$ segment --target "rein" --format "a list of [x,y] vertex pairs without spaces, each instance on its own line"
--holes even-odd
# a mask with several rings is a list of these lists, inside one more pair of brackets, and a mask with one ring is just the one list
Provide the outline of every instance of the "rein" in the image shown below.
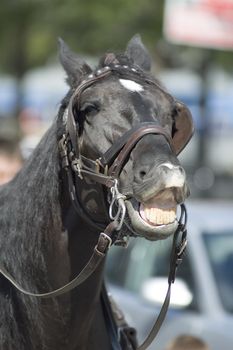
[[[43,298],[55,297],[61,295],[70,291],[84,282],[94,272],[106,255],[111,245],[120,241],[123,245],[119,232],[124,222],[126,210],[125,203],[126,196],[120,193],[118,187],[118,180],[121,172],[130,154],[135,146],[143,136],[150,134],[156,134],[164,136],[174,153],[178,154],[180,148],[176,149],[170,135],[160,126],[146,122],[135,126],[116,141],[100,158],[93,160],[85,157],[81,154],[78,139],[77,127],[73,112],[74,102],[79,103],[79,97],[83,91],[97,81],[110,75],[113,71],[119,73],[119,68],[123,68],[126,73],[129,67],[116,65],[112,67],[105,67],[97,71],[81,82],[69,102],[67,116],[66,131],[62,136],[58,143],[61,160],[61,165],[67,176],[68,189],[73,206],[80,215],[93,226],[101,231],[99,235],[98,241],[89,260],[78,276],[65,285],[55,290],[45,293],[34,293],[27,291],[19,285],[11,275],[7,272],[5,268],[0,267],[0,273],[19,291],[29,296]],[[74,180],[74,175],[81,179],[87,177],[102,185],[106,186],[109,191],[109,216],[111,221],[104,230],[103,225],[96,224],[86,213],[81,204],[77,195]],[[184,204],[181,204],[181,214],[178,222],[178,226],[174,235],[170,261],[170,270],[168,278],[168,290],[161,310],[147,338],[136,350],[145,350],[151,343],[157,334],[163,322],[167,312],[170,300],[171,286],[175,279],[176,270],[181,261],[187,243],[186,234],[187,213]],[[131,73],[135,75],[141,74],[135,68],[131,68]],[[145,79],[146,83],[157,85],[155,82]]]
[[[162,306],[158,316],[148,336],[144,341],[136,350],[144,350],[148,348],[154,339],[157,335],[161,327],[167,313],[170,302],[171,291],[171,287],[175,280],[177,268],[181,264],[183,257],[187,244],[187,231],[186,227],[187,223],[187,212],[186,208],[183,203],[181,206],[181,215],[179,221],[178,227],[174,234],[171,253],[170,260],[170,266],[168,278],[168,287],[166,295]],[[183,219],[185,221],[182,223]]]
[[[111,237],[116,225],[115,221],[114,221],[108,225],[104,232],[101,232],[99,236],[98,242],[90,259],[78,276],[62,287],[50,292],[44,293],[31,293],[22,288],[8,272],[2,267],[0,267],[0,272],[17,290],[26,295],[34,297],[45,298],[55,297],[61,295],[70,291],[84,282],[95,271],[97,267],[106,255],[112,243],[112,239]],[[179,219],[178,226],[174,234],[170,259],[170,268],[168,278],[168,287],[166,295],[158,317],[157,317],[149,334],[142,344],[134,350],[146,350],[158,333],[161,327],[167,313],[170,301],[171,287],[175,280],[177,268],[182,261],[187,244],[187,231],[186,227],[187,221],[187,212],[183,203],[181,206],[181,214]]]

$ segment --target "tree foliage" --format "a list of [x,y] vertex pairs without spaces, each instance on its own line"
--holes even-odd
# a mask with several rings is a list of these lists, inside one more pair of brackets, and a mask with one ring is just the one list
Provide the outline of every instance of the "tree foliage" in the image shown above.
[[[42,65],[51,57],[55,57],[57,50],[57,38],[62,37],[76,51],[83,54],[98,55],[109,49],[118,50],[124,48],[128,40],[136,33],[140,33],[145,43],[152,53],[158,52],[157,42],[162,38],[162,25],[164,0],[91,0],[1,0],[0,13],[0,72],[9,72],[20,79],[27,70],[38,65]],[[185,47],[177,47],[170,45],[169,50],[159,51],[166,63],[171,66],[177,56],[185,50],[190,51]],[[231,67],[232,53],[226,53],[219,51],[215,51],[214,60],[219,62],[223,65]]]
[[0,50],[2,54],[0,58],[0,71],[7,71],[21,77],[28,68],[39,65],[44,64],[47,59],[56,54],[57,46],[57,37],[61,37],[68,42],[73,49],[81,53],[95,55],[101,53],[110,48],[115,50],[122,49],[131,36],[138,32],[141,34],[146,44],[153,49],[157,40],[161,35],[161,26],[163,6],[163,1],[145,0],[104,0],[100,1],[92,0],[52,0],[48,1],[44,0],[2,0],[0,12]]

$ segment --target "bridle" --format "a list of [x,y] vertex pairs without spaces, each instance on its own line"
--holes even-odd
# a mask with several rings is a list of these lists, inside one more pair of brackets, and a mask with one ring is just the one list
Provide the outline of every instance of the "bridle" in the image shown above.
[[[178,155],[188,142],[193,134],[193,128],[192,117],[189,111],[185,105],[177,101],[154,81],[146,77],[141,70],[133,67],[116,65],[111,65],[97,70],[82,81],[73,94],[70,100],[66,114],[66,129],[59,142],[59,146],[62,163],[62,167],[66,173],[68,181],[68,185],[71,201],[77,212],[90,224],[96,228],[103,229],[103,226],[96,223],[87,215],[78,198],[74,182],[74,173],[76,179],[88,178],[110,189],[110,195],[109,216],[111,220],[115,219],[119,220],[116,231],[120,231],[124,220],[125,208],[124,202],[125,196],[119,192],[118,185],[119,176],[130,154],[135,146],[143,136],[150,134],[162,135],[166,140],[170,146],[172,152]],[[80,104],[81,95],[86,89],[99,81],[109,77],[112,73],[124,78],[128,77],[133,80],[141,82],[143,77],[143,83],[154,86],[160,90],[173,102],[177,109],[176,130],[172,136],[163,127],[152,122],[144,122],[134,126],[115,141],[109,149],[99,158],[94,160],[84,157],[81,153],[78,133],[79,125],[78,121],[76,122],[74,114],[74,105],[78,111]],[[113,216],[113,203],[118,207],[117,214]]]
[[[171,137],[166,130],[162,127],[153,123],[142,123],[135,126],[120,137],[100,158],[93,160],[85,157],[81,154],[78,133],[78,126],[75,120],[74,113],[74,104],[79,104],[81,94],[86,89],[97,82],[113,74],[124,75],[128,75],[135,80],[140,80],[142,72],[134,68],[130,68],[127,66],[113,65],[98,70],[83,80],[74,93],[70,100],[66,114],[67,120],[65,121],[66,129],[59,141],[59,150],[61,161],[61,166],[67,178],[69,192],[71,201],[75,209],[82,217],[93,225],[101,230],[97,243],[89,260],[78,276],[64,286],[48,293],[32,293],[24,290],[4,268],[0,266],[0,273],[6,277],[18,290],[26,295],[43,298],[55,297],[65,293],[71,290],[84,282],[94,272],[106,255],[109,248],[112,244],[118,241],[123,242],[119,237],[119,233],[124,221],[126,209],[124,203],[126,196],[119,191],[118,182],[120,174],[130,154],[135,146],[143,136],[151,134],[156,134],[164,136],[170,147],[175,154],[179,154],[191,137],[193,132],[192,120],[189,112],[183,104],[174,100],[180,109],[180,123],[186,124],[181,129],[180,134]],[[75,177],[81,180],[86,177],[106,187],[109,191],[109,213],[110,223],[103,229],[102,225],[98,225],[92,221],[83,208],[77,195],[74,181]],[[157,319],[149,335],[143,344],[137,350],[144,350],[149,346],[159,330],[165,317],[169,305],[171,285],[175,279],[176,268],[180,264],[187,243],[186,234],[187,213],[184,204],[182,204],[180,217],[177,229],[174,234],[170,265],[170,270],[168,280],[168,288],[164,303]],[[154,85],[172,98],[169,94],[162,89],[157,83],[144,77],[142,78],[145,83]]]

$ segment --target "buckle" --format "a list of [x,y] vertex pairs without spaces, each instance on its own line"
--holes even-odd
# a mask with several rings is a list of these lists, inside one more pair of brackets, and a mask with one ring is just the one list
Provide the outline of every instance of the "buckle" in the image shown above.
[[61,139],[59,140],[58,145],[59,150],[61,158],[62,166],[62,168],[67,168],[69,165],[68,157],[67,152],[67,140],[65,135],[63,134]]
[[81,159],[74,158],[71,163],[72,169],[76,172],[77,172],[79,178],[82,179],[83,179],[82,172],[82,164]]
[[108,235],[103,232],[101,232],[99,237],[98,242],[95,248],[98,252],[98,253],[102,254],[106,254],[106,253],[112,244],[112,239]]
[[110,236],[109,236],[103,232],[102,233],[101,231],[100,236],[108,241],[107,249],[108,248],[109,249],[112,244],[112,240]]

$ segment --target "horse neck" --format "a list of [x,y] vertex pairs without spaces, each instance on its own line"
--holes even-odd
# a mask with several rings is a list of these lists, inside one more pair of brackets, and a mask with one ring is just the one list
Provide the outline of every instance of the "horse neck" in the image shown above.
[[[69,227],[65,230],[62,222],[60,169],[57,145],[57,132],[55,123],[45,135],[35,150],[33,154],[13,181],[1,189],[0,203],[1,251],[1,263],[6,266],[20,284],[29,291],[44,292],[57,288],[65,284],[81,270],[91,255],[97,239],[97,234],[77,215],[71,214]],[[45,316],[42,300],[34,298],[30,299],[21,294],[17,295],[21,301],[22,314],[27,332],[25,333],[27,348],[34,349],[37,343],[42,348],[65,349],[69,342],[69,350],[78,348],[87,350],[91,336],[94,344],[106,342],[107,332],[99,333],[97,341],[93,325],[97,319],[97,324],[104,328],[104,322],[99,300],[102,282],[103,266],[102,264],[93,275],[79,287],[64,297],[53,300],[48,299]],[[103,349],[109,349],[104,344]]]
[[[35,150],[16,177],[7,185],[2,188],[0,205],[1,207],[1,217],[9,218],[9,220],[2,221],[1,232],[5,233],[7,237],[17,238],[13,245],[9,247],[12,251],[17,243],[21,244],[21,248],[27,256],[27,260],[31,258],[33,265],[36,264],[35,257],[39,258],[44,255],[43,259],[46,265],[46,258],[48,258],[49,252],[53,250],[60,239],[62,228],[59,192],[59,164],[57,148],[56,131],[56,127],[54,124],[48,131]],[[24,258],[21,254],[18,258]],[[36,251],[38,253],[33,256]]]
[[[41,142],[19,176],[17,187],[23,187],[27,189],[23,195],[22,201],[29,201],[28,206],[30,205],[34,208],[32,212],[27,213],[27,220],[31,222],[35,221],[35,211],[39,218],[40,225],[36,228],[35,233],[37,239],[46,242],[47,248],[44,257],[47,261],[47,269],[45,277],[49,280],[50,284],[49,289],[55,289],[66,283],[77,275],[86,264],[92,254],[97,241],[99,232],[94,231],[72,208],[67,191],[67,183],[61,174],[57,144],[57,134],[56,125],[53,125]],[[97,268],[87,281],[67,295],[60,306],[60,313],[64,317],[63,312],[68,309],[69,311],[69,349],[76,349],[76,344],[78,349],[88,349],[87,345],[90,341],[91,333],[95,344],[106,342],[105,339],[107,332],[100,334],[98,341],[93,330],[94,319],[104,330],[104,320],[102,316],[102,310],[100,306],[100,292],[103,280],[103,271],[104,263]],[[18,184],[23,181],[23,186]],[[63,199],[64,192],[66,194]]]
[[[59,287],[69,281],[69,260],[67,250],[67,238],[62,229],[59,186],[59,163],[57,147],[56,125],[54,124],[46,134],[18,175],[8,185],[1,187],[0,206],[0,225],[1,229],[0,244],[0,252],[1,262],[19,283],[24,288],[29,291],[42,293]],[[24,344],[15,345],[18,340],[11,339],[10,335],[6,338],[13,344],[9,349],[18,348],[23,349],[52,348],[61,349],[65,348],[69,316],[67,307],[63,309],[62,298],[58,300],[47,299],[45,308],[42,300],[37,298],[29,298],[20,293],[16,293],[14,288],[9,284],[5,284],[6,292],[9,296],[9,304],[12,310],[11,321],[11,328],[16,338],[23,339]],[[4,317],[7,331],[8,317],[9,311],[6,304],[1,312]],[[19,333],[17,320],[22,318],[25,331]],[[14,310],[16,300],[20,306],[18,310]]]
[[[100,293],[103,282],[103,275],[104,263],[102,263],[88,279],[80,286],[71,292],[71,303],[72,307],[71,314],[71,330],[70,349],[89,349],[87,344],[92,344],[90,349],[100,349],[98,348],[106,349],[110,348],[108,341],[108,337],[104,319],[100,302]],[[65,215],[63,215],[69,238],[68,250],[69,252],[71,272],[71,278],[75,277],[87,263],[92,254],[100,233],[98,229],[95,229],[91,226],[74,210],[72,206],[67,205],[66,208]],[[101,331],[97,331],[98,327]],[[102,347],[98,345],[102,343]]]

